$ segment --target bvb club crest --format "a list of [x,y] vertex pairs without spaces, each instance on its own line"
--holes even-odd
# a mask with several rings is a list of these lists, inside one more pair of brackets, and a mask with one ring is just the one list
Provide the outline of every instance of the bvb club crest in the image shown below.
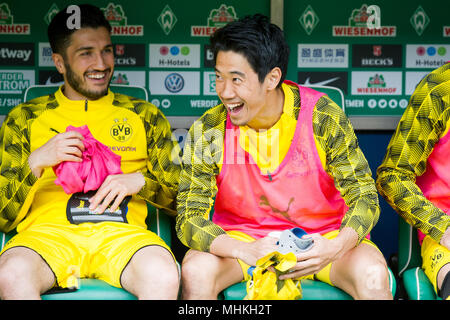
[[130,139],[131,136],[133,131],[131,126],[127,123],[127,119],[125,118],[124,117],[123,121],[116,119],[114,120],[115,124],[111,127],[110,132],[111,136],[116,140],[120,142],[124,142]]

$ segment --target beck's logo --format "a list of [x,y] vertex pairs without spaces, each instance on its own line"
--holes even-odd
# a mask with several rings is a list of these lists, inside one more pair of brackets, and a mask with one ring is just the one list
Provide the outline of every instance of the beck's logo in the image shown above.
[[114,120],[115,124],[111,127],[110,132],[111,136],[116,140],[120,142],[124,142],[128,140],[129,140],[132,135],[133,131],[131,126],[127,123],[127,119],[125,117],[121,122],[118,118]]
[[381,56],[382,52],[382,46],[380,45],[374,45],[373,48],[373,55],[377,57]]
[[397,68],[402,66],[402,45],[390,44],[380,45],[376,45],[354,44],[352,47],[353,54],[352,55],[352,66],[355,67],[382,68]]

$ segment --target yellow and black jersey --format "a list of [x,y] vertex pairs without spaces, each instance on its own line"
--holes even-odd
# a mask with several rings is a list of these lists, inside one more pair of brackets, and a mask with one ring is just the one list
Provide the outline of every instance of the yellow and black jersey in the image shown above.
[[[184,149],[183,162],[183,169],[180,176],[179,193],[177,199],[177,209],[178,213],[176,228],[178,236],[184,244],[197,250],[208,251],[211,243],[218,236],[226,232],[210,220],[209,216],[217,190],[216,179],[220,172],[223,153],[223,145],[227,114],[226,108],[221,104],[209,110],[198,120],[193,125],[189,131]],[[325,171],[334,179],[335,186],[339,190],[349,209],[344,216],[341,227],[350,227],[357,231],[360,243],[378,221],[379,213],[378,196],[368,163],[359,147],[352,126],[342,109],[325,95],[317,101],[313,114],[313,131],[318,153]],[[242,140],[241,147],[252,155],[262,172],[278,167],[288,151],[295,130],[300,108],[300,94],[297,86],[282,84],[285,99],[283,113],[279,121],[265,135],[267,141],[258,138],[258,133],[247,127],[240,127]],[[259,157],[258,150],[262,145],[270,145],[272,140],[278,143],[275,163]],[[270,140],[277,135],[280,139]],[[271,147],[264,146],[265,151]]]
[[386,154],[382,163],[377,170],[377,187],[380,193],[393,208],[409,223],[431,237],[438,242],[445,231],[450,225],[450,217],[443,212],[427,199],[416,184],[416,177],[421,175],[425,172],[428,158],[439,139],[448,133],[450,126],[450,62],[428,74],[419,84],[418,84],[387,148]]
[[170,124],[158,108],[148,102],[120,94],[109,92],[106,96],[94,101],[73,101],[66,98],[60,88],[56,93],[41,97],[19,105],[10,111],[3,124],[0,133],[0,229],[7,232],[20,224],[18,229],[41,223],[68,223],[65,212],[69,195],[65,194],[62,188],[54,183],[56,177],[52,168],[46,168],[38,180],[32,173],[28,164],[28,158],[31,152],[42,146],[57,133],[65,132],[69,125],[76,127],[87,125],[94,138],[110,148],[115,153],[121,156],[121,168],[124,173],[142,172],[146,182],[141,191],[133,197],[128,206],[128,223],[146,227],[145,222],[147,210],[145,201],[149,201],[157,206],[167,208],[175,213],[175,201],[181,164],[179,146],[171,137]]

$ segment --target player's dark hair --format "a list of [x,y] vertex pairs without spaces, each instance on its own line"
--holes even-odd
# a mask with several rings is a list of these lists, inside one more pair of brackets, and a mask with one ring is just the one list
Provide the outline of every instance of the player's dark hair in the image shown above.
[[211,36],[210,40],[215,61],[219,51],[231,51],[242,54],[246,58],[253,70],[257,73],[259,81],[262,83],[269,72],[276,67],[281,68],[282,76],[278,85],[279,87],[286,77],[289,55],[289,47],[286,41],[282,30],[274,24],[270,23],[269,19],[265,16],[260,14],[255,14],[230,23],[219,29]]
[[[70,27],[68,20],[73,18],[73,11],[67,12],[67,7],[66,7],[55,15],[49,25],[47,30],[49,42],[53,52],[64,56],[66,48],[70,45],[71,35],[78,29]],[[80,28],[95,28],[104,27],[111,33],[111,27],[102,10],[95,6],[88,4],[81,4],[76,6],[78,6],[80,10]]]

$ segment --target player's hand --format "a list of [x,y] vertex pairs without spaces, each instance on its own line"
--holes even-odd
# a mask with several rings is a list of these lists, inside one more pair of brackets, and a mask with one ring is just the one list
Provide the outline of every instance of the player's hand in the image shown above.
[[42,175],[42,173],[45,168],[52,167],[64,161],[82,162],[82,153],[85,148],[83,143],[84,137],[78,131],[67,131],[69,132],[60,133],[51,138],[49,141],[34,151],[29,155],[28,162],[30,168],[33,174],[38,178]]
[[240,246],[233,248],[233,255],[237,258],[243,261],[251,266],[255,266],[258,259],[259,259],[270,253],[278,250],[277,243],[278,239],[273,237],[268,236],[251,242],[243,242]]
[[318,272],[325,267],[330,263],[335,260],[338,249],[333,240],[326,239],[318,233],[316,234],[310,234],[304,237],[310,237],[314,240],[314,245],[308,250],[304,252],[297,254],[297,264],[291,269],[289,273],[280,276],[280,280],[284,280],[290,278],[297,278],[303,276],[314,274]]
[[125,174],[111,175],[107,177],[94,196],[90,198],[90,204],[89,209],[97,213],[101,214],[111,205],[110,211],[113,212],[117,210],[120,204],[126,196],[136,194],[140,191],[145,184],[145,180],[141,172]]

